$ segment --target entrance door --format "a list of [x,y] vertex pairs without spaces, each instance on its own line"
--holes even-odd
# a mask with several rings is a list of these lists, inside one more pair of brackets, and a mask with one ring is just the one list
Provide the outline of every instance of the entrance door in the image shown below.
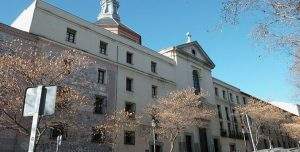
[[186,142],[186,152],[193,152],[192,147],[192,136],[191,135],[187,135],[185,136]]
[[200,144],[201,152],[208,152],[208,148],[207,135],[206,128],[199,128],[199,132]]
[[222,152],[220,150],[220,146],[219,139],[214,139],[214,146],[215,152]]

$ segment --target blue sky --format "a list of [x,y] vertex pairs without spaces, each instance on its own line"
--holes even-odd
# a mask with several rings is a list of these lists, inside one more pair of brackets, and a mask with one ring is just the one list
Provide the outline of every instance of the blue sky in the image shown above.
[[[281,54],[271,54],[257,47],[249,36],[250,31],[253,27],[255,17],[245,19],[237,26],[225,26],[221,31],[214,28],[220,23],[220,1],[204,0],[120,0],[121,5],[120,10],[120,14],[122,22],[141,34],[143,38],[143,44],[151,49],[158,50],[170,46],[184,43],[186,38],[185,35],[188,31],[192,34],[193,40],[197,40],[212,59],[217,66],[213,71],[213,76],[237,87],[243,91],[266,100],[300,103],[294,96],[295,91],[291,82],[289,67],[291,60],[287,57]],[[95,21],[100,9],[99,0],[45,0],[48,2],[72,13],[91,22]],[[10,24],[16,18],[18,14],[32,2],[32,0],[2,0],[0,7],[0,21],[6,24]]]

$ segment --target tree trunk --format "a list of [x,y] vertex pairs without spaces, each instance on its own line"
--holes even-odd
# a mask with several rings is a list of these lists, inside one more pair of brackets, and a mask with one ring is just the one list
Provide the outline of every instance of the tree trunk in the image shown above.
[[273,147],[270,137],[268,137],[269,147],[269,149],[272,149]]
[[171,145],[170,150],[169,152],[173,152],[174,146],[174,141],[172,141],[169,143],[171,144],[170,147]]

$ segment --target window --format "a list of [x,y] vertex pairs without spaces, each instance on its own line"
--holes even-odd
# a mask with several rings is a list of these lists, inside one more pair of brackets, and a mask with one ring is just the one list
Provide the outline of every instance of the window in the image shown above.
[[126,91],[131,91],[132,93],[133,89],[133,79],[129,78],[126,78]]
[[152,96],[153,98],[157,98],[157,86],[152,85]]
[[67,28],[66,39],[67,42],[75,43],[76,39],[76,35],[77,31],[70,28]]
[[193,76],[193,81],[195,92],[196,94],[200,92],[200,85],[198,71],[197,70],[193,70],[192,74]]
[[190,135],[186,135],[185,139],[186,137],[186,152],[193,152],[192,145],[192,136]]
[[131,131],[125,131],[124,136],[124,144],[127,145],[135,145],[135,132]]
[[236,123],[235,126],[235,133],[238,134],[239,133],[238,129],[238,125]]
[[196,55],[196,51],[194,50],[192,50],[192,53],[195,57]]
[[130,117],[134,118],[135,116],[136,108],[136,104],[131,102],[126,102],[125,105],[125,111],[129,113]]
[[232,93],[229,93],[229,97],[231,102],[233,102],[233,98]]
[[223,124],[223,122],[221,121],[219,122],[220,126],[220,130],[223,130],[224,129]]
[[157,68],[157,63],[152,61],[151,62],[151,72],[153,73],[157,73],[156,66]]
[[243,99],[243,103],[246,104],[248,104],[246,102],[246,98],[244,96]]
[[105,79],[106,71],[102,69],[98,69],[98,83],[103,84],[105,83]]
[[231,123],[227,123],[228,131],[230,133],[232,129],[231,128]]
[[126,57],[126,62],[130,64],[133,64],[133,54],[129,52],[127,52]]
[[219,105],[217,105],[218,113],[219,118],[222,119],[221,106]]
[[229,114],[228,107],[225,107],[226,115],[227,120],[230,120]]
[[235,114],[235,110],[233,109],[232,108],[232,113],[234,122],[237,123],[237,119]]
[[236,96],[236,100],[238,104],[240,103],[239,98],[239,96]]
[[235,144],[231,144],[230,147],[230,152],[236,152],[236,145]]
[[216,139],[215,137],[214,142],[214,146],[215,152],[220,152],[220,143],[219,139]]
[[106,111],[106,104],[107,100],[106,102],[106,97],[100,96],[96,96],[96,97],[95,101],[96,100],[94,104],[94,113],[97,114],[104,114]]
[[227,100],[226,99],[226,94],[225,90],[222,91],[223,99]]
[[215,96],[217,96],[218,98],[219,94],[218,89],[219,88],[215,87]]
[[67,136],[67,130],[66,130],[64,125],[60,124],[54,126],[52,126],[54,127],[50,129],[50,139],[57,139],[57,137],[61,135],[63,140],[66,140]]
[[108,43],[101,41],[100,42],[100,53],[106,55],[107,51],[107,47]]
[[104,128],[95,128],[97,127],[93,128],[92,132],[93,130],[93,132],[91,141],[95,143],[104,143],[106,139],[105,140],[106,136],[105,138],[105,132]]

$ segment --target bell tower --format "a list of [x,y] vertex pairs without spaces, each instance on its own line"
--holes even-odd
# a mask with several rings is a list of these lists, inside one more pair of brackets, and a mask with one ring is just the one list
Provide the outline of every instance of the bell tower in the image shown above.
[[109,18],[113,19],[118,22],[120,22],[120,19],[118,11],[119,7],[119,2],[116,0],[102,0],[100,1],[101,11],[98,17],[98,20],[100,20],[104,18]]
[[98,20],[95,24],[102,28],[103,28],[130,40],[136,43],[140,44],[142,43],[141,40],[142,39],[140,35],[130,28],[123,24],[121,22],[118,9],[119,9],[120,5],[118,0],[100,0],[101,11],[100,12],[97,19]]

